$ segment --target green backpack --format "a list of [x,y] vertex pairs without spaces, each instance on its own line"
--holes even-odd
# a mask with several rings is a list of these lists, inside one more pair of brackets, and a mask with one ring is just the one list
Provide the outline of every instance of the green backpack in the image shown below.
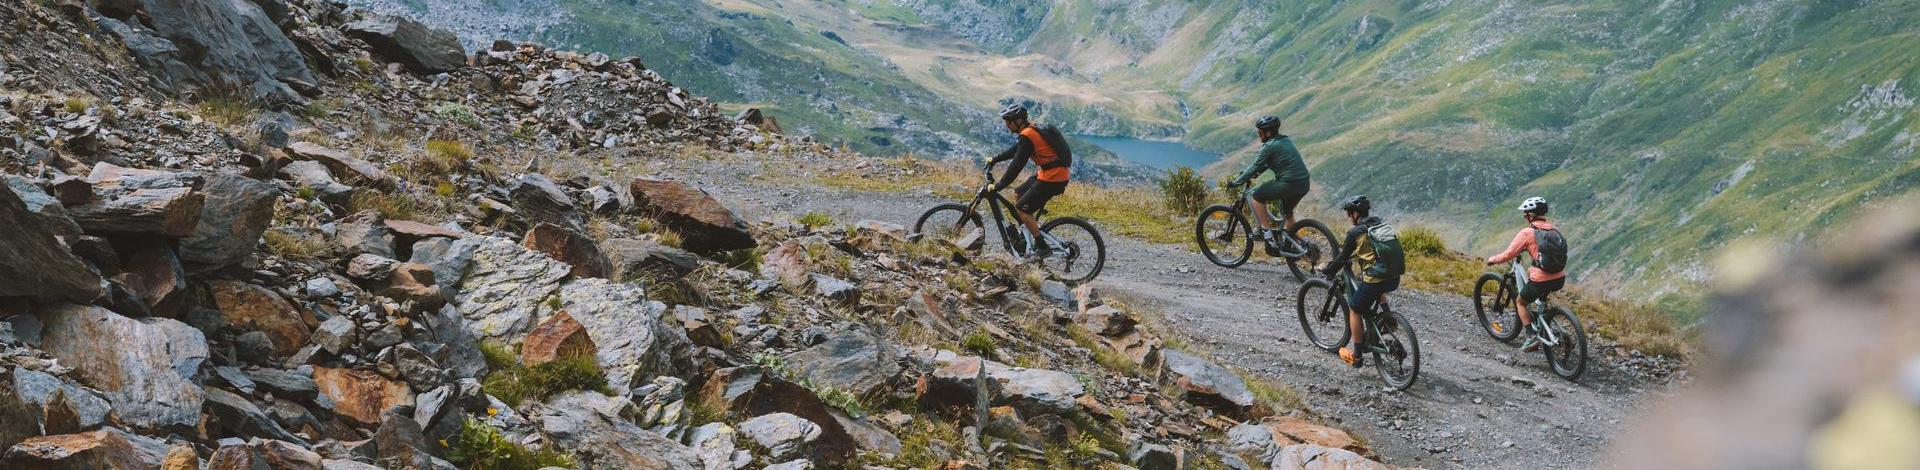
[[1401,276],[1405,271],[1405,255],[1398,238],[1397,230],[1391,225],[1384,222],[1367,228],[1367,237],[1375,255],[1375,261],[1366,270],[1365,275],[1374,278],[1391,278]]

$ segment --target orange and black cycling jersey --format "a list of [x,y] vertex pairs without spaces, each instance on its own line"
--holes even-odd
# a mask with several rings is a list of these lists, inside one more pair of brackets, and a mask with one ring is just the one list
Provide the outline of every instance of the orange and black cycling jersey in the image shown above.
[[1017,141],[1014,146],[994,157],[991,162],[996,163],[1012,160],[1012,162],[998,182],[997,187],[1009,187],[1030,159],[1040,168],[1035,176],[1040,181],[1054,183],[1063,183],[1069,181],[1069,169],[1067,165],[1058,165],[1058,155],[1036,128],[1029,126],[1019,132]]

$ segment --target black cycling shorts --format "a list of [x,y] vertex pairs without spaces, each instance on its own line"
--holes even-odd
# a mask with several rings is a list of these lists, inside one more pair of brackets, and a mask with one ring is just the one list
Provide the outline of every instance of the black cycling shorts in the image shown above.
[[1292,217],[1298,204],[1310,190],[1310,184],[1303,182],[1289,183],[1273,180],[1262,184],[1254,190],[1253,197],[1257,200],[1264,202],[1278,202],[1278,213],[1284,217]]
[[1565,284],[1566,278],[1561,276],[1561,278],[1548,281],[1532,282],[1528,282],[1521,288],[1519,293],[1520,299],[1523,303],[1530,303],[1545,297],[1547,295],[1562,290]]
[[1030,178],[1016,188],[1016,208],[1023,213],[1031,215],[1037,215],[1053,197],[1061,194],[1066,190],[1067,182],[1045,182]]

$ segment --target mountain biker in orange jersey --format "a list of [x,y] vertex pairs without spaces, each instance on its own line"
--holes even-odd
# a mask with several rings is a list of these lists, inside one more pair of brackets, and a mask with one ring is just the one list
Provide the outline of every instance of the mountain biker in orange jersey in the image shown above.
[[1342,247],[1342,251],[1320,268],[1322,274],[1335,282],[1347,282],[1335,276],[1351,262],[1357,262],[1349,272],[1357,281],[1348,292],[1347,304],[1350,342],[1338,352],[1342,361],[1354,367],[1362,366],[1363,323],[1361,315],[1372,315],[1388,293],[1397,290],[1405,270],[1404,250],[1400,247],[1395,229],[1379,217],[1370,215],[1370,201],[1363,195],[1349,197],[1340,206],[1354,226],[1347,231]]
[[1026,227],[1029,237],[1030,256],[1043,257],[1050,253],[1053,247],[1040,232],[1035,215],[1042,210],[1050,199],[1064,192],[1069,182],[1069,160],[1063,156],[1067,149],[1055,147],[1066,145],[1056,136],[1052,140],[1028,120],[1028,111],[1022,104],[1012,104],[1000,112],[1006,129],[1018,136],[1015,145],[991,159],[988,166],[1005,161],[1012,161],[1001,178],[989,187],[989,191],[996,191],[1008,187],[1030,160],[1038,167],[1035,174],[1016,188],[1015,217]]
[[[1518,231],[1505,251],[1485,259],[1489,266],[1512,261],[1524,251],[1532,258],[1538,260],[1542,254],[1536,235],[1537,230],[1557,231],[1556,227],[1545,218],[1550,208],[1548,202],[1542,197],[1530,197],[1518,207],[1529,226]],[[1564,270],[1557,272],[1549,272],[1538,265],[1529,265],[1527,269],[1527,281],[1518,294],[1515,307],[1527,338],[1522,347],[1527,352],[1538,350],[1539,346],[1529,310],[1529,304],[1563,288],[1566,274]]]
[[[1257,240],[1276,238],[1268,202],[1278,202],[1283,224],[1278,230],[1290,230],[1295,220],[1295,209],[1310,189],[1310,176],[1303,158],[1288,136],[1280,134],[1281,119],[1274,116],[1263,116],[1255,122],[1257,135],[1262,143],[1261,149],[1250,166],[1232,182],[1232,186],[1244,185],[1267,170],[1273,172],[1274,179],[1262,184],[1251,193],[1250,200],[1259,228],[1251,235]],[[1297,250],[1290,237],[1276,237],[1282,242],[1281,249],[1289,252]]]

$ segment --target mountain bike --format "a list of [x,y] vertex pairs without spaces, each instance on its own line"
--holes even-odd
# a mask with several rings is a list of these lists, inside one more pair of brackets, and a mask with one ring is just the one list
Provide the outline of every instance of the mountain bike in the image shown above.
[[[1238,195],[1231,206],[1220,204],[1210,206],[1198,212],[1195,229],[1196,243],[1209,261],[1221,267],[1234,268],[1246,263],[1252,255],[1253,235],[1251,220],[1251,181],[1233,188]],[[1287,260],[1287,265],[1297,280],[1306,280],[1312,268],[1339,250],[1339,242],[1332,230],[1323,223],[1312,219],[1298,219],[1292,226],[1280,232],[1286,240],[1270,238],[1264,240],[1263,245],[1268,255]],[[1282,223],[1283,219],[1270,212],[1269,217],[1276,226]],[[1294,251],[1288,251],[1282,244],[1290,244]]]
[[[1587,341],[1581,321],[1573,313],[1543,297],[1532,305],[1530,311],[1535,313],[1536,333],[1553,373],[1569,380],[1577,380],[1585,371],[1588,353]],[[1510,343],[1519,336],[1521,328],[1515,302],[1520,288],[1527,282],[1526,266],[1516,259],[1510,263],[1512,269],[1506,273],[1485,272],[1475,283],[1474,296],[1476,314],[1483,329],[1490,337],[1505,343]]]
[[[1374,315],[1362,315],[1365,343],[1356,348],[1358,353],[1371,355],[1378,374],[1394,392],[1408,389],[1418,377],[1421,359],[1416,335],[1405,317],[1391,308],[1387,298],[1383,296]],[[1296,298],[1297,313],[1302,327],[1311,343],[1326,351],[1335,352],[1350,341],[1346,295],[1356,281],[1350,274],[1331,279],[1317,275],[1301,285]]]
[[[996,191],[990,191],[993,164],[982,168],[983,183],[969,204],[945,203],[934,206],[919,216],[913,227],[914,237],[922,239],[930,238],[943,240],[970,251],[981,250],[987,237],[979,208],[984,203],[991,208],[992,218],[1003,249],[1016,257],[1036,261],[1050,278],[1069,284],[1082,284],[1093,279],[1104,266],[1106,248],[1102,236],[1090,222],[1074,217],[1060,217],[1042,222],[1040,242],[1048,244],[1049,253],[1041,254],[1027,248],[1032,237],[1014,215],[1014,204]],[[1044,216],[1044,211],[1034,217]]]

